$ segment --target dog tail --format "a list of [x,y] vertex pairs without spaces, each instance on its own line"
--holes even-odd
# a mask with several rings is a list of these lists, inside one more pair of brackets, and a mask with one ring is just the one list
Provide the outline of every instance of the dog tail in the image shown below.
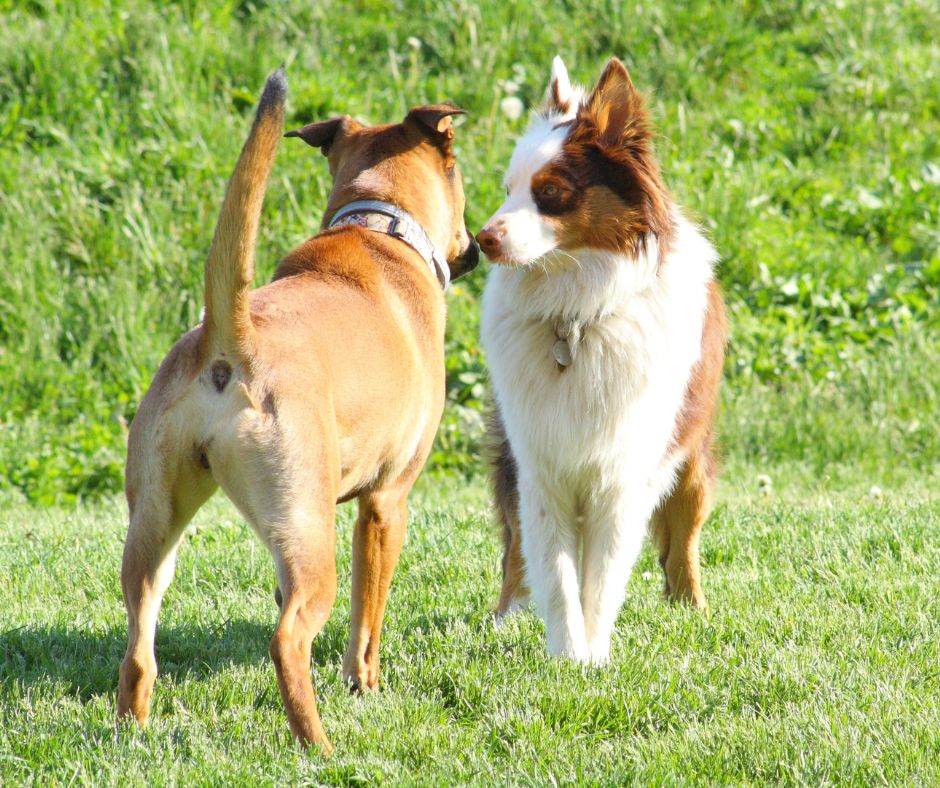
[[243,358],[251,354],[254,344],[254,332],[249,309],[249,295],[253,280],[255,247],[262,205],[269,176],[282,133],[287,81],[282,67],[268,76],[252,127],[228,184],[205,267],[205,293],[204,336],[210,352],[221,351]]

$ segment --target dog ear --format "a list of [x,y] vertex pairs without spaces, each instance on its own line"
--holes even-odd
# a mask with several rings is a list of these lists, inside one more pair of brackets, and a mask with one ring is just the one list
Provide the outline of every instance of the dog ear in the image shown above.
[[577,119],[589,121],[595,128],[599,142],[606,147],[619,147],[634,141],[644,141],[651,136],[648,118],[643,97],[635,88],[624,65],[616,58],[611,58],[592,93],[581,106]]
[[548,112],[566,115],[572,110],[573,91],[569,76],[565,65],[561,57],[556,55],[552,63],[550,82],[546,94],[544,109]]
[[439,104],[417,107],[411,110],[405,119],[405,124],[409,124],[415,127],[436,144],[444,155],[445,165],[448,169],[453,167],[455,163],[455,158],[452,151],[452,142],[454,133],[451,116],[465,114],[467,112],[451,102]]
[[417,107],[411,110],[405,120],[406,123],[410,121],[417,124],[435,134],[445,135],[449,139],[453,138],[452,116],[466,114],[466,112],[450,101],[439,104]]
[[298,129],[287,132],[284,137],[298,137],[313,147],[320,148],[323,154],[327,155],[338,134],[349,130],[350,125],[356,122],[348,116],[344,116],[310,124]]

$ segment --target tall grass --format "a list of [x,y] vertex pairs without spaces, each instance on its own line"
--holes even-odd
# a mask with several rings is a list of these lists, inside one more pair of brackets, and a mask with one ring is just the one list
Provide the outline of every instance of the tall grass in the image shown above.
[[[0,486],[41,504],[119,490],[123,457],[122,421],[129,421],[162,355],[179,334],[197,321],[202,302],[202,268],[219,202],[265,73],[284,61],[290,78],[289,123],[298,124],[344,112],[374,123],[397,119],[412,105],[451,98],[472,112],[457,134],[458,155],[467,180],[469,224],[477,228],[501,200],[500,175],[523,121],[503,116],[499,103],[513,87],[528,108],[540,101],[552,55],[563,54],[574,76],[589,83],[611,53],[624,58],[637,84],[648,89],[661,132],[659,150],[670,189],[711,234],[722,254],[721,277],[733,314],[723,424],[729,467],[772,461],[791,463],[815,475],[832,462],[901,484],[908,475],[932,474],[940,446],[935,392],[940,382],[940,96],[939,6],[932,2],[655,2],[356,2],[0,2],[0,421]],[[486,364],[477,346],[477,302],[484,271],[451,292],[449,346],[449,406],[432,468],[465,475],[475,472]],[[330,185],[324,160],[303,145],[282,146],[262,221],[258,282],[269,276],[279,256],[316,230]]]

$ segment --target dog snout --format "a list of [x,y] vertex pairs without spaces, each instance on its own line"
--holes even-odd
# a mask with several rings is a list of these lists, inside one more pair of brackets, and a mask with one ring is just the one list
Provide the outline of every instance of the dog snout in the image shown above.
[[502,244],[505,234],[505,230],[501,223],[487,224],[477,235],[476,240],[480,247],[486,255],[492,259],[498,259],[502,254]]

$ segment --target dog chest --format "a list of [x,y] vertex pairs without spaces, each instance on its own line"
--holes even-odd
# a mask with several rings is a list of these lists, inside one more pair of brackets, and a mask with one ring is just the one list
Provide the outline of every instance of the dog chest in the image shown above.
[[[597,303],[597,290],[590,293],[592,311],[602,317],[581,317],[577,349],[570,365],[562,366],[556,361],[557,322],[525,307],[539,301],[519,299],[518,272],[493,271],[483,303],[482,338],[488,357],[494,389],[513,449],[521,461],[568,472],[594,463],[644,478],[654,475],[663,462],[671,440],[693,365],[699,359],[707,275],[674,287],[669,279],[641,293],[621,294],[616,303]],[[545,304],[556,294],[542,295]],[[568,288],[561,298],[578,292]]]

